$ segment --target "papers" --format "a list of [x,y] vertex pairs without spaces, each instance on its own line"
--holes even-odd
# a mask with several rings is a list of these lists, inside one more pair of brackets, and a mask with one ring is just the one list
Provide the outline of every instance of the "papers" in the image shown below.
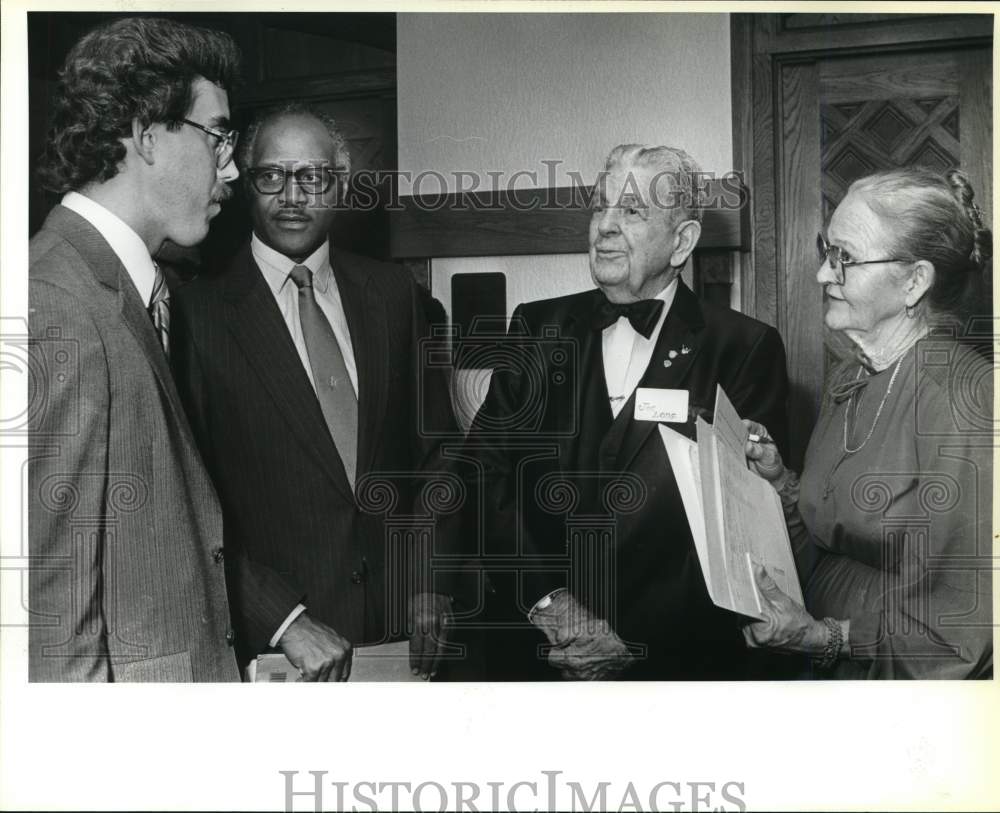
[[[409,644],[406,640],[397,642],[373,646],[355,648],[349,682],[424,682],[417,676],[412,675],[409,666]],[[297,682],[301,680],[298,670],[280,653],[270,653],[259,656],[246,667],[245,674],[245,682]]]
[[762,618],[760,600],[752,574],[752,563],[763,565],[782,591],[800,603],[804,604],[779,497],[769,483],[748,468],[744,450],[747,432],[739,416],[722,389],[717,387],[713,426],[700,418],[696,420],[697,444],[664,425],[659,428],[679,488],[710,597],[716,605],[755,618]]

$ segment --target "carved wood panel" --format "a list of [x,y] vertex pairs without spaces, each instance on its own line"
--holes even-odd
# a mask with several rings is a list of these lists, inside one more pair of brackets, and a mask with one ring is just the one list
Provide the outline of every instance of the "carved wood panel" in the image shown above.
[[825,222],[842,199],[851,183],[859,178],[878,171],[907,166],[924,166],[940,171],[960,166],[959,97],[955,94],[939,97],[864,100],[820,105],[823,218]]

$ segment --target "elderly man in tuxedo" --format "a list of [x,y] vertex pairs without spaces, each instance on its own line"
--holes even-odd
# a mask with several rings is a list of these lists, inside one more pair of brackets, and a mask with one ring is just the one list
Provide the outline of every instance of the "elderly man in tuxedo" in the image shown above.
[[153,257],[165,240],[191,247],[203,239],[238,173],[232,160],[237,134],[229,128],[228,90],[239,72],[239,52],[228,35],[154,18],[124,18],[90,32],[69,52],[53,103],[54,117],[41,174],[47,187],[64,195],[30,243],[29,294],[30,349],[35,376],[30,417],[29,504],[30,579],[29,678],[38,681],[217,681],[238,679],[224,578],[222,513],[181,406],[169,369],[169,293]]
[[353,645],[386,642],[409,634],[411,669],[425,679],[436,674],[440,662],[452,592],[441,573],[431,573],[432,556],[446,557],[455,534],[462,485],[440,453],[440,438],[456,431],[444,369],[423,364],[421,340],[428,334],[424,299],[411,275],[400,267],[353,255],[330,244],[329,232],[351,163],[347,146],[334,121],[318,109],[292,104],[264,114],[249,127],[240,155],[253,226],[252,236],[224,273],[194,281],[177,294],[175,373],[201,448],[225,509],[230,594],[241,661],[273,649],[281,650],[307,680],[346,680],[350,676]]
[[[681,499],[656,423],[637,409],[637,390],[686,392],[690,415],[711,410],[720,383],[739,412],[772,428],[783,446],[787,384],[783,345],[775,329],[726,308],[700,303],[679,277],[701,234],[701,172],[687,153],[676,148],[622,145],[611,151],[599,182],[589,231],[591,272],[596,290],[521,305],[514,311],[508,340],[511,362],[497,367],[468,439],[468,456],[478,460],[482,477],[478,519],[485,541],[479,552],[491,585],[487,661],[490,676],[496,679],[606,678],[685,679],[739,678],[745,675],[746,653],[737,616],[715,607],[708,596]],[[672,424],[691,436],[693,422]]]

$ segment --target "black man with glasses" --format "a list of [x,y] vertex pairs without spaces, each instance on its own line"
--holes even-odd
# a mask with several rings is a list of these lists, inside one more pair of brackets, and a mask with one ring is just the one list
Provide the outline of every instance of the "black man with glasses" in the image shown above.
[[222,509],[198,451],[170,372],[171,304],[163,273],[153,259],[166,241],[186,247],[202,241],[238,173],[232,158],[237,136],[228,126],[230,90],[239,72],[239,51],[229,35],[161,19],[123,18],[89,32],[69,52],[53,102],[53,120],[40,174],[46,188],[64,195],[30,243],[29,334],[37,409],[30,414],[29,518],[30,578],[29,679],[39,681],[238,681],[222,558]]
[[[350,254],[332,245],[329,234],[350,169],[350,153],[335,123],[321,111],[294,103],[266,113],[250,125],[238,156],[250,205],[253,233],[225,273],[202,277],[181,289],[177,297],[175,372],[195,431],[225,510],[230,593],[241,663],[272,650],[282,651],[307,681],[348,680],[354,646],[409,639],[413,673],[428,678],[436,674],[445,646],[442,631],[451,608],[451,587],[443,580],[413,578],[430,570],[431,546],[436,556],[457,544],[458,515],[437,520],[422,497],[429,488],[462,489],[440,450],[442,434],[456,433],[445,370],[421,364],[421,340],[428,332],[423,299],[411,275],[399,267]],[[413,528],[406,515],[434,525],[430,544],[402,542]],[[377,505],[382,494],[396,507]]]

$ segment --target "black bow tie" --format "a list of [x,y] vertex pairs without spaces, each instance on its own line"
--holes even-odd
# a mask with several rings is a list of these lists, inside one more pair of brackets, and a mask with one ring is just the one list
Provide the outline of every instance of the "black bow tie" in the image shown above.
[[602,330],[613,324],[622,316],[626,317],[634,329],[648,340],[651,335],[661,313],[664,303],[661,299],[648,299],[625,304],[613,303],[605,298],[595,311],[593,319],[593,325],[595,329]]

